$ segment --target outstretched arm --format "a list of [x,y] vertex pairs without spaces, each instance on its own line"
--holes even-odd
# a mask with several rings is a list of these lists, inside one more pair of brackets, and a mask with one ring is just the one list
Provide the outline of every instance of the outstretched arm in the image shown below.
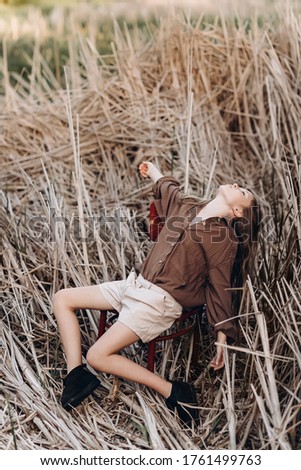
[[180,194],[179,188],[180,184],[174,177],[170,176],[165,176],[159,171],[155,165],[150,162],[142,162],[139,166],[140,175],[144,178],[151,178],[153,182],[152,189],[154,197],[154,202],[157,213],[159,217],[165,219],[175,209],[177,205],[179,200]]
[[142,162],[139,166],[139,170],[142,177],[147,178],[149,178],[148,177],[152,179],[153,183],[156,183],[158,179],[159,179],[164,176],[163,175],[157,168],[153,163],[149,162]]

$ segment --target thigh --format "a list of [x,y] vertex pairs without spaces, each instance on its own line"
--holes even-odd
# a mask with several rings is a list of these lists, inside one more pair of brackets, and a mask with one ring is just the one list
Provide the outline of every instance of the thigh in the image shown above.
[[100,289],[99,286],[88,286],[86,287],[68,288],[63,290],[59,292],[62,296],[63,302],[69,307],[73,309],[85,309],[112,310],[113,307],[109,301],[105,298]]
[[138,335],[127,326],[121,322],[117,320],[94,344],[90,349],[99,354],[110,355],[118,352],[124,348],[136,342],[140,339]]

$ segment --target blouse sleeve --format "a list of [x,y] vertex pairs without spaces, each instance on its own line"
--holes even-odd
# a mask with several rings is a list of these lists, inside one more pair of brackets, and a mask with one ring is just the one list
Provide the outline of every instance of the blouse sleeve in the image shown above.
[[[232,295],[231,290],[225,290],[231,288],[230,280],[232,265],[231,261],[229,259],[228,261],[213,267],[209,270],[208,277],[208,282],[205,289],[206,307],[208,322],[214,329],[216,335],[219,330],[223,331],[228,338],[228,342],[231,343],[237,339],[237,323],[235,319],[231,320],[232,316]],[[224,323],[217,324],[222,321]]]
[[164,176],[159,178],[155,184],[153,184],[152,189],[155,199],[154,203],[159,217],[162,218],[166,218],[171,213],[178,203],[180,195],[180,190],[179,188],[180,184],[174,177],[170,176]]

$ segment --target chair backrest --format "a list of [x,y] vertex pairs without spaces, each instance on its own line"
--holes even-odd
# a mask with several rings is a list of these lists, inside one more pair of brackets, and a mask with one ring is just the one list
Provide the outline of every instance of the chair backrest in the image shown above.
[[164,224],[163,220],[159,217],[156,209],[154,201],[152,201],[150,205],[150,211],[149,230],[149,234],[151,241],[156,241],[157,238],[164,225]]

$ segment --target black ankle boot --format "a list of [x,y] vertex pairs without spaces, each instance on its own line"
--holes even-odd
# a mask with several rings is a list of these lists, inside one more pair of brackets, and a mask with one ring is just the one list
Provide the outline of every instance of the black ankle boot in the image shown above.
[[94,389],[100,385],[100,382],[95,375],[90,372],[82,365],[80,365],[71,370],[69,374],[63,379],[64,388],[61,399],[61,403],[64,409],[70,411],[74,407],[78,406],[82,401],[92,393]]
[[199,425],[199,410],[196,408],[198,405],[195,388],[193,385],[186,382],[173,381],[171,394],[166,400],[166,404],[169,409],[173,410],[176,408],[179,416],[182,421],[191,427],[193,421],[197,425]]

